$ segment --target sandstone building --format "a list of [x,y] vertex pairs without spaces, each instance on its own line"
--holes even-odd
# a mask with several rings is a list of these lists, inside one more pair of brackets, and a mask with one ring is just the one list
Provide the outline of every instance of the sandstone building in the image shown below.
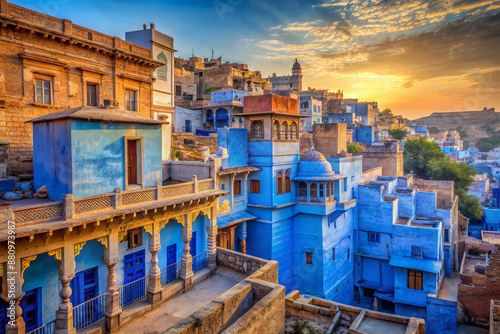
[[82,106],[114,105],[135,112],[153,119],[156,112],[163,113],[164,109],[152,103],[152,88],[155,70],[165,64],[152,58],[152,51],[132,43],[74,24],[69,20],[53,17],[12,4],[2,0],[0,4],[0,101],[0,141],[9,145],[8,174],[32,173],[32,143],[31,124],[24,123],[33,118],[57,111]]

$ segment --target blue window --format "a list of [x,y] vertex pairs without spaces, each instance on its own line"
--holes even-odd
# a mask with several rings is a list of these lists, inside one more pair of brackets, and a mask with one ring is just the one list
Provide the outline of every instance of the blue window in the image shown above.
[[445,230],[444,228],[444,242],[449,243],[449,234],[450,230],[446,228]]
[[41,312],[42,308],[41,303],[41,288],[37,288],[27,292],[21,301],[21,307],[23,311],[22,315],[24,319],[27,333],[41,326],[42,315]]
[[380,233],[368,232],[368,241],[371,242],[375,242],[379,243],[380,241]]

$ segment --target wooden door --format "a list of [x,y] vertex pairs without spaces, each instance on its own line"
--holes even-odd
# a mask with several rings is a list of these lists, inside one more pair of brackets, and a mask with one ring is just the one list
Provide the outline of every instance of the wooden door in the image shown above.
[[138,171],[137,164],[137,141],[135,140],[130,140],[128,141],[127,142],[127,156],[128,178],[128,184],[137,184],[137,169]]

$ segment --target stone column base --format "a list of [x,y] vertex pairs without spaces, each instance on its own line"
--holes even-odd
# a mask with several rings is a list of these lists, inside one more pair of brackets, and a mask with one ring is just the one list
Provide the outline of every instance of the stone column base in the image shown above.
[[106,328],[109,333],[113,333],[118,332],[118,328],[120,325],[120,318],[121,312],[114,314],[109,314],[105,312],[105,320]]
[[[16,326],[14,327],[12,327],[9,325],[6,326],[6,334],[24,334],[26,333],[25,328],[25,323],[22,317],[19,318],[21,319],[17,319],[16,322]],[[9,320],[8,317],[7,320]]]
[[55,325],[54,334],[72,334],[76,333],[76,329],[73,326],[73,309],[71,308],[69,309],[60,309],[56,311],[56,321]]
[[158,289],[160,290],[153,291],[147,290],[147,301],[153,304],[155,304],[161,301],[162,299],[163,293],[163,289]]
[[192,289],[193,289],[194,285],[193,276],[190,277],[185,279],[184,282],[184,294]]

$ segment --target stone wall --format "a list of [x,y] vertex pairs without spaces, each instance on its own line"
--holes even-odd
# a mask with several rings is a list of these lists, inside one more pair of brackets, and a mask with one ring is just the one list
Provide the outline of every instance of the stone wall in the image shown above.
[[500,245],[496,245],[495,251],[491,255],[484,275],[475,273],[466,279],[461,275],[462,282],[458,287],[458,299],[462,306],[464,323],[467,323],[479,326],[488,327],[490,320],[490,316],[491,300],[500,300]]
[[217,143],[217,135],[205,136],[197,136],[193,133],[175,133],[172,137],[172,143],[173,147],[181,152],[179,160],[190,161],[202,161],[202,154],[201,147],[208,147],[210,151],[210,154],[216,153],[218,148]]
[[381,176],[382,176],[382,166],[380,166],[367,170],[363,171],[362,176],[362,180],[363,184],[365,182],[377,181],[378,177]]
[[414,179],[414,187],[421,191],[428,192],[435,192],[437,196],[437,201],[436,205],[438,209],[449,209],[453,206],[454,198],[454,181],[438,181],[419,179]]
[[306,153],[311,150],[313,143],[313,134],[310,132],[301,131],[300,134],[299,142],[300,152],[301,155]]
[[346,137],[347,125],[344,123],[318,123],[313,125],[313,139],[316,150],[321,153],[327,158],[335,157],[342,152],[347,154],[347,144]]
[[218,266],[228,267],[238,272],[251,275],[224,293],[207,305],[162,333],[183,334],[236,333],[244,334],[267,333],[279,333],[283,331],[285,318],[285,288],[277,283],[278,279],[278,265],[276,261],[268,261],[225,249],[218,248],[217,253],[217,262]]
[[382,166],[382,176],[403,176],[403,151],[399,150],[399,141],[387,141],[382,145],[371,145],[367,146],[365,151],[357,154],[363,156],[363,170],[368,170]]
[[[32,124],[25,121],[50,113],[81,106],[87,104],[86,87],[87,83],[98,84],[98,106],[107,103],[125,108],[125,89],[137,91],[137,111],[144,116],[153,117],[155,111],[152,105],[151,96],[152,75],[156,67],[162,64],[152,59],[152,55],[150,50],[114,37],[83,27],[75,25],[70,21],[50,16],[5,2],[0,13],[1,28],[0,41],[0,72],[2,76],[0,83],[0,140],[10,140],[9,168],[11,174],[32,173]],[[42,80],[50,82],[50,103],[44,104],[35,102],[35,80]]]
[[491,300],[490,307],[490,334],[500,334],[500,301],[496,300]]

